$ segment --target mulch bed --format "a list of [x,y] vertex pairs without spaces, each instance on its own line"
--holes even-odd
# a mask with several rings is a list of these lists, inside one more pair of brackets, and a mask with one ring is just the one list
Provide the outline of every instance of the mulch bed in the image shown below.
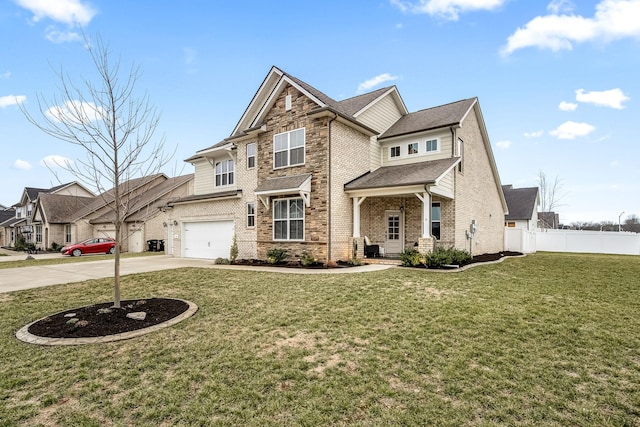
[[[185,312],[190,307],[187,303],[181,300],[166,298],[152,298],[148,299],[122,301],[120,309],[112,308],[112,302],[98,304],[69,310],[46,317],[34,323],[28,328],[28,332],[36,336],[54,338],[68,338],[97,337],[118,334],[137,330],[156,325],[171,319]],[[137,320],[126,317],[128,313],[145,312],[146,316],[144,320]]]

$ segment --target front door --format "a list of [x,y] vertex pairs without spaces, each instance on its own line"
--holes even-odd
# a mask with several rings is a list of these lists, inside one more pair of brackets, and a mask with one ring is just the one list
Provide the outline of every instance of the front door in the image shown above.
[[403,223],[401,211],[385,211],[386,222],[385,241],[384,250],[385,248],[385,255],[394,254],[400,254],[403,250],[403,243],[404,239],[403,232]]

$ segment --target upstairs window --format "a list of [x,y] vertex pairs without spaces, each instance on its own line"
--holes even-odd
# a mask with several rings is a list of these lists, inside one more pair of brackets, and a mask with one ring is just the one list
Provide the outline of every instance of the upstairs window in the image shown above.
[[393,146],[395,147],[390,147],[389,156],[391,158],[396,158],[400,157],[400,146]]
[[247,169],[251,169],[255,168],[256,160],[256,145],[255,143],[251,143],[247,145]]
[[408,153],[409,155],[418,154],[418,143],[416,142],[417,143],[412,143],[408,144]]
[[224,160],[215,163],[215,186],[217,187],[221,186],[234,185],[234,164],[233,160]]
[[426,150],[428,153],[431,152],[435,152],[439,151],[438,144],[438,140],[436,139],[426,140]]
[[304,202],[302,198],[295,198],[293,199],[284,199],[274,200],[273,207],[273,236],[274,240],[304,240]]
[[295,130],[278,134],[274,136],[274,169],[299,165],[303,165],[305,162],[305,128],[301,128]]

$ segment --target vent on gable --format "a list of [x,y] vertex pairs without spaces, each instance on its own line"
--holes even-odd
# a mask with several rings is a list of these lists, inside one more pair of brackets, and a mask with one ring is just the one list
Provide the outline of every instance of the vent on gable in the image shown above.
[[292,106],[292,97],[291,95],[287,95],[285,98],[285,110],[287,111],[291,110]]

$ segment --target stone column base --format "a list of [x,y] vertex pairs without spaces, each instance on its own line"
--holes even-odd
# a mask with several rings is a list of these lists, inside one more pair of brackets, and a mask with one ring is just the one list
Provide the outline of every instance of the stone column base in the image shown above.
[[432,237],[428,237],[426,238],[422,237],[418,239],[418,249],[419,253],[424,254],[426,254],[433,251],[435,246],[435,241]]
[[357,259],[364,259],[364,237],[351,237],[350,240],[351,247],[350,250],[350,256],[351,258],[355,257]]

